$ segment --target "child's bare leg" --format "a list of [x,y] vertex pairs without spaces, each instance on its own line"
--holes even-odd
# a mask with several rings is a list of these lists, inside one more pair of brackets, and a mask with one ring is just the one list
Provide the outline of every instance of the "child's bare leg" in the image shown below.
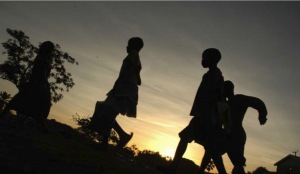
[[120,140],[117,146],[117,148],[123,148],[131,139],[133,135],[133,133],[129,134],[126,133],[121,127],[116,120],[113,125],[113,129],[118,133]]

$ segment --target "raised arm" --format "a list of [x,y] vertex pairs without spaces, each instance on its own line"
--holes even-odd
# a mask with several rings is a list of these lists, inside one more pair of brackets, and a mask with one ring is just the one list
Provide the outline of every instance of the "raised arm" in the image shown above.
[[267,114],[267,109],[265,104],[261,99],[254,97],[249,97],[248,100],[249,98],[248,103],[249,101],[249,107],[251,107],[257,110],[259,115],[258,118],[261,125],[264,125],[266,123],[267,119],[267,117],[266,119],[268,112]]

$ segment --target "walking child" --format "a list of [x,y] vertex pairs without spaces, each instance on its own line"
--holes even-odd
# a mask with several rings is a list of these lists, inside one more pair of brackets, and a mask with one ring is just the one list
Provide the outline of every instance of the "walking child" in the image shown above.
[[122,148],[129,142],[133,135],[133,133],[129,134],[126,133],[117,122],[116,119],[117,115],[119,114],[130,117],[136,118],[136,113],[138,101],[138,91],[141,84],[141,80],[140,73],[142,67],[139,54],[140,50],[143,48],[144,44],[142,39],[138,37],[134,37],[129,39],[127,47],[127,52],[128,54],[124,60],[120,71],[119,76],[115,83],[113,87],[107,94],[107,98],[102,102],[98,101],[96,104],[95,110],[91,120],[90,128],[98,133],[100,137],[102,142],[99,146],[106,151],[107,148],[110,132],[112,128],[117,132],[120,138],[120,142],[118,143],[117,148]]
[[44,123],[45,119],[48,117],[50,110],[51,104],[51,100],[50,85],[48,79],[50,76],[52,60],[52,54],[55,48],[53,43],[49,41],[45,41],[40,45],[38,54],[35,59],[33,64],[32,73],[28,82],[22,88],[12,99],[1,113],[0,118],[4,116],[10,110],[15,110],[18,114],[22,114],[32,118],[36,121],[41,125],[43,131],[47,132],[48,131]]
[[175,173],[178,166],[187,148],[188,143],[194,141],[204,146],[205,150],[211,155],[216,166],[220,174],[225,174],[226,172],[223,162],[221,154],[218,147],[221,144],[219,143],[224,141],[223,131],[219,130],[217,109],[217,105],[218,101],[223,101],[223,85],[224,79],[220,70],[217,65],[221,58],[221,54],[218,49],[213,48],[209,48],[204,51],[202,55],[202,67],[210,69],[204,74],[201,82],[197,92],[195,98],[191,111],[190,115],[193,116],[188,126],[182,130],[179,134],[180,140],[178,145],[171,166],[158,166],[157,169],[166,174]]

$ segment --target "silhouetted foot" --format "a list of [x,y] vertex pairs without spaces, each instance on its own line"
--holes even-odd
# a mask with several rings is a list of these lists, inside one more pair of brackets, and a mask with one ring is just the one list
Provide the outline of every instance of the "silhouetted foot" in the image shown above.
[[133,132],[132,131],[130,135],[125,135],[127,136],[120,137],[120,141],[117,145],[116,148],[119,149],[120,149],[126,146],[127,143],[131,140],[133,136]]
[[160,165],[156,167],[157,170],[165,174],[176,174],[176,170],[173,166],[169,165],[170,166],[166,165]]

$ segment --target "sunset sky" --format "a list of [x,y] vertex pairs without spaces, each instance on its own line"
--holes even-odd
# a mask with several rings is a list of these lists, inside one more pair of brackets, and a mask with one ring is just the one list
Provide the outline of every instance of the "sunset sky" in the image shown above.
[[[161,2],[157,1],[139,2],[2,2],[0,4],[0,43],[4,42],[10,37],[6,32],[6,28],[21,30],[27,34],[34,45],[47,40],[60,44],[62,50],[67,52],[79,62],[78,66],[67,66],[67,70],[71,72],[76,85],[69,92],[65,92],[63,100],[52,106],[49,119],[55,119],[71,126],[77,127],[71,117],[77,113],[81,116],[91,116],[94,110],[95,102],[106,99],[106,94],[112,87],[118,76],[122,61],[126,55],[126,45],[129,38],[136,36],[143,38],[145,44],[140,53],[143,68],[141,72],[142,84],[139,90],[139,100],[137,118],[128,118],[120,115],[117,119],[122,127],[128,132],[134,132],[133,138],[129,145],[136,144],[139,149],[149,149],[172,157],[179,141],[178,133],[188,124],[191,118],[189,114],[197,90],[203,75],[207,70],[201,67],[201,55],[204,50],[211,47],[218,48],[222,54],[222,59],[219,66],[226,80],[231,80],[235,85],[235,92],[260,98],[265,102],[268,110],[267,123],[263,126],[259,125],[257,110],[249,108],[243,124],[247,134],[247,140],[245,154],[247,161],[246,171],[252,171],[261,165],[272,171],[276,170],[274,163],[296,150],[300,150],[300,116],[299,112],[300,84],[299,70],[300,62],[300,2],[225,2],[221,1],[215,2],[192,1],[188,2]],[[204,151],[201,145],[190,143],[184,157],[192,160],[199,166]],[[6,91],[13,95],[17,93],[16,87],[8,81],[0,80],[0,91]],[[226,154],[223,157],[226,166],[227,172],[231,172],[232,166]],[[0,64],[6,59],[6,55],[0,55]],[[1,45],[0,52],[5,51]]]

